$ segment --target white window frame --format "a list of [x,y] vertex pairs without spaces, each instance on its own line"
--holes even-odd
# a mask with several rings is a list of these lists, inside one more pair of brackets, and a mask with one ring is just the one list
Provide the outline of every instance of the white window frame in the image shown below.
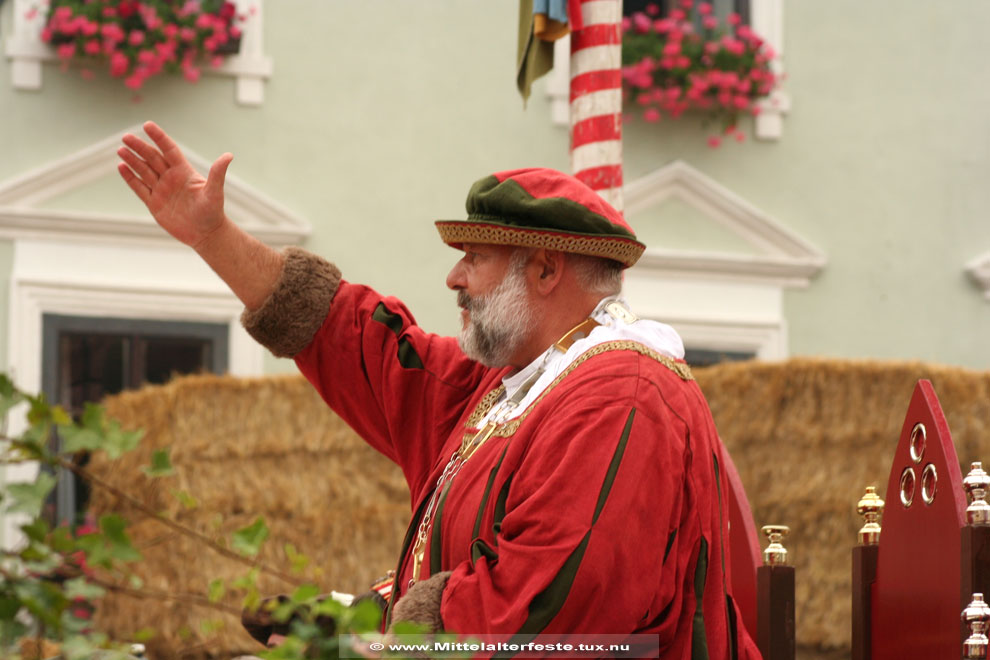
[[[554,43],[554,69],[547,75],[546,92],[550,99],[551,121],[554,126],[570,126],[570,37],[565,37]],[[784,72],[784,35],[783,0],[750,0],[750,16],[752,29],[763,38],[777,55],[771,63],[775,75],[781,76]],[[783,118],[791,109],[791,99],[788,93],[779,87],[759,103],[760,112],[755,119],[755,137],[764,140],[779,140],[783,134]]]
[[[244,24],[239,54],[225,58],[224,64],[219,68],[204,67],[204,72],[236,77],[236,99],[239,104],[252,106],[261,105],[264,99],[264,83],[272,74],[272,60],[263,52],[263,0],[234,0],[239,12],[249,16]],[[43,87],[43,63],[58,61],[54,49],[41,40],[41,32],[45,22],[45,6],[38,0],[13,0],[13,31],[6,48],[6,55],[11,61],[11,81],[14,89],[39,90]],[[34,14],[32,18],[28,18],[30,12]]]

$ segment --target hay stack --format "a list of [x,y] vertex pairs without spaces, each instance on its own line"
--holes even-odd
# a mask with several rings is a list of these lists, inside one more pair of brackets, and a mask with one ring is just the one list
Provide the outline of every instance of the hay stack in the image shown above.
[[[287,572],[290,565],[283,546],[288,542],[313,561],[305,577],[328,590],[361,592],[394,564],[409,515],[408,488],[394,464],[364,444],[323,402],[300,376],[282,376],[251,380],[209,376],[193,376],[113,397],[106,402],[108,415],[121,421],[125,428],[144,428],[145,436],[140,448],[113,463],[97,455],[91,465],[93,472],[172,518],[211,537],[229,539],[231,533],[264,515],[272,533],[259,558]],[[153,658],[189,657],[261,650],[241,628],[238,617],[179,601],[138,600],[121,594],[109,594],[101,601],[96,625],[118,639],[130,639],[142,628],[154,628],[158,634],[147,646]],[[117,510],[132,522],[131,536],[145,557],[134,569],[147,589],[206,596],[210,579],[234,580],[249,569],[138,513],[103,490],[95,489],[90,505],[96,514]],[[152,451],[170,446],[175,475],[150,480],[139,468],[149,465]],[[264,575],[259,582],[262,594],[290,593],[293,586]],[[185,490],[200,502],[190,510],[172,493]],[[242,599],[232,592],[222,602],[239,610]],[[224,622],[220,631],[203,630],[217,620]]]
[[[98,458],[91,468],[131,493],[140,493],[150,505],[200,531],[222,536],[264,515],[273,533],[261,557],[270,565],[289,566],[282,546],[289,541],[326,571],[315,580],[326,589],[358,591],[394,563],[410,510],[405,483],[395,466],[363,444],[322,402],[300,376],[281,376],[250,380],[197,376],[115,397],[107,402],[108,412],[129,427],[147,430],[141,449],[112,464]],[[848,649],[850,608],[850,551],[860,524],[854,506],[866,485],[878,485],[882,496],[906,409],[917,378],[931,379],[945,411],[962,464],[990,458],[990,373],[912,363],[796,359],[779,363],[735,363],[695,370],[721,433],[747,488],[757,525],[782,522],[793,528],[787,544],[797,569],[797,631],[799,644],[805,648]],[[145,626],[157,629],[160,635],[148,645],[152,658],[202,654],[226,655],[257,648],[231,616],[219,633],[204,634],[200,623],[218,618],[215,612],[178,602],[139,601],[114,593],[105,598],[98,613],[98,627],[123,640]],[[209,579],[239,577],[245,570],[96,492],[92,504],[96,512],[121,511],[135,522],[133,536],[147,558],[135,569],[149,588],[205,595]],[[155,448],[171,446],[176,475],[149,481],[140,470]],[[199,499],[199,507],[188,511],[170,492],[184,489]],[[265,577],[263,592],[285,592],[286,585]],[[225,602],[239,608],[239,600],[231,595]]]
[[788,524],[792,531],[786,544],[796,569],[796,611],[798,644],[828,648],[848,648],[850,638],[851,548],[856,542],[856,533],[862,523],[854,508],[866,485],[874,485],[891,507],[885,492],[893,456],[916,380],[931,379],[946,416],[961,464],[968,469],[970,460],[990,460],[990,373],[916,363],[795,359],[779,363],[734,363],[696,370],[695,374],[711,406],[719,432],[731,454],[748,493],[758,527],[765,524]]

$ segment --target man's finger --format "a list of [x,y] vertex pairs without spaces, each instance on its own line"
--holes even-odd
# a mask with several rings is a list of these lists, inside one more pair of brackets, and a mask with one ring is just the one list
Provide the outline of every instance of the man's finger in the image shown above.
[[158,126],[154,122],[148,121],[143,126],[146,133],[155,143],[159,148],[166,162],[170,165],[181,165],[185,163],[185,158],[176,143]]
[[166,161],[159,151],[140,138],[130,134],[125,134],[122,139],[123,143],[147,162],[150,167],[159,175],[165,172],[168,168]]
[[233,159],[233,155],[229,153],[225,153],[216,160],[211,167],[208,176],[206,186],[207,194],[218,194],[222,195],[226,172],[230,163]]
[[149,201],[151,194],[150,188],[142,182],[128,166],[126,163],[118,163],[118,171],[124,180],[137,196],[143,202],[147,205]]
[[117,154],[142,181],[149,187],[157,181],[159,177],[157,173],[150,167],[146,161],[141,158],[131,150],[125,147],[118,148]]

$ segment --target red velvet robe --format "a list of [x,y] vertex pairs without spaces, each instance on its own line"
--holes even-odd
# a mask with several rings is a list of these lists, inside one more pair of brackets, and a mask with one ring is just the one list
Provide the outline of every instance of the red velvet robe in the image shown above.
[[[685,366],[634,342],[614,342],[597,346],[580,357],[518,419],[507,422],[466,462],[440,501],[420,579],[440,571],[454,571],[443,593],[441,612],[445,630],[473,634],[509,633],[524,641],[536,633],[658,634],[662,658],[691,658],[704,649],[710,659],[758,657],[726,592],[727,484],[720,467],[723,450],[704,398]],[[489,369],[464,357],[455,339],[423,333],[401,301],[342,281],[324,323],[309,346],[296,356],[298,366],[326,400],[365,440],[401,466],[411,490],[414,516],[401,558],[396,583],[399,598],[405,591],[412,567],[410,541],[440,473],[458,447],[494,402],[507,369]]]

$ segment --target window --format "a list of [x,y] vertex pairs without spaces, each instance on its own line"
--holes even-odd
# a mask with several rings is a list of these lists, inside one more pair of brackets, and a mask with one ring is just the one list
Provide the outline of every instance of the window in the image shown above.
[[[207,371],[221,374],[227,370],[228,326],[220,324],[81,317],[45,314],[43,320],[42,388],[49,400],[62,406],[76,419],[81,415],[87,402],[100,402],[104,397],[147,384],[165,384],[173,375]],[[60,470],[57,487],[49,501],[47,513],[51,521],[77,523],[88,499],[88,488],[70,472]],[[85,466],[87,455],[78,455],[72,458]]]

